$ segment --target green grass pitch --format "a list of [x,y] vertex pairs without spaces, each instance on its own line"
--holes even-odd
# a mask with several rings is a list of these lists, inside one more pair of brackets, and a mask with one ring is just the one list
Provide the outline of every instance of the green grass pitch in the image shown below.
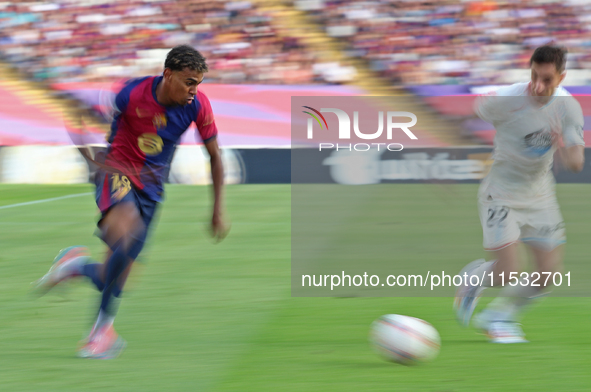
[[[583,298],[550,297],[526,314],[523,326],[531,343],[520,345],[491,345],[473,330],[458,327],[451,311],[452,298],[292,298],[290,286],[290,187],[286,185],[239,185],[227,187],[227,209],[233,229],[224,243],[213,245],[206,235],[211,190],[206,187],[169,186],[157,228],[130,281],[116,321],[116,328],[129,345],[119,359],[107,361],[83,360],[75,357],[76,345],[90,327],[98,301],[97,293],[81,279],[36,300],[30,294],[30,283],[45,273],[56,253],[63,247],[79,244],[87,245],[99,260],[105,253],[101,242],[92,235],[97,214],[92,195],[0,209],[0,391],[339,391],[591,391],[591,300]],[[369,324],[386,312],[410,315],[430,321],[442,335],[441,353],[433,363],[408,368],[382,361],[370,349],[367,342]],[[586,185],[560,185],[559,196],[569,235],[566,260],[586,258],[591,230],[590,187]],[[425,203],[419,213],[427,217],[430,208],[453,210],[458,220],[467,222],[458,246],[468,237],[478,238],[469,244],[476,258],[482,256],[475,203],[476,185],[460,185],[450,195],[443,193],[439,202]],[[0,207],[92,191],[90,186],[0,185]],[[430,185],[395,185],[401,202],[411,200],[405,209],[417,208],[417,198],[433,196]],[[425,255],[438,255],[439,243],[421,243]],[[446,252],[455,249],[447,237]],[[458,266],[471,260],[457,260]]]

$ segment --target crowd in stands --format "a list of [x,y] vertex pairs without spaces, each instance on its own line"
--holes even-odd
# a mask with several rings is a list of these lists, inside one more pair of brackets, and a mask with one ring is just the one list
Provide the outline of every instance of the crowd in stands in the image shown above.
[[206,76],[208,82],[229,83],[246,83],[299,84],[326,83],[321,74],[314,73],[315,56],[302,45],[297,37],[279,33],[270,22],[271,16],[260,11],[248,0],[228,1],[194,0],[55,0],[47,3],[18,1],[0,2],[0,56],[36,80],[52,82],[83,81],[100,81],[114,78],[161,73],[165,53],[174,45],[188,43],[200,50],[207,59],[210,71]]
[[[189,43],[204,53],[211,68],[206,80],[221,83],[311,84],[350,81],[354,72],[340,80],[329,77],[340,73],[326,64],[318,63],[317,55],[286,29],[277,29],[276,16],[260,10],[255,3],[245,0],[51,0],[47,2],[13,1],[0,2],[0,56],[37,81],[95,81],[161,72],[164,53],[176,44]],[[569,48],[570,84],[591,84],[591,2],[584,0],[295,0],[276,0],[288,3],[303,11],[332,37],[344,43],[346,55],[366,60],[371,69],[397,85],[509,83],[523,79],[533,47],[552,41]]]
[[409,85],[432,84],[466,84],[475,85],[521,81],[528,76],[529,59],[534,47],[553,41],[568,48],[569,54],[567,67],[570,71],[567,82],[574,84],[590,84],[591,38],[591,2],[586,0],[435,0],[431,1],[411,0],[295,0],[296,7],[306,11],[320,24],[326,26],[326,32],[333,37],[347,42],[347,55],[366,59],[374,70],[398,84]]

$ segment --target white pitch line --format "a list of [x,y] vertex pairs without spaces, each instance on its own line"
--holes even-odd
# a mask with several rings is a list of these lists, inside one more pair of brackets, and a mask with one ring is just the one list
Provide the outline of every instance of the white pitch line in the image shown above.
[[86,192],[88,193],[83,193],[63,196],[54,198],[45,199],[33,201],[22,203],[12,204],[10,205],[0,206],[0,210],[5,209],[18,207],[36,204],[54,201],[72,198],[83,196],[91,195],[93,193],[91,192]]

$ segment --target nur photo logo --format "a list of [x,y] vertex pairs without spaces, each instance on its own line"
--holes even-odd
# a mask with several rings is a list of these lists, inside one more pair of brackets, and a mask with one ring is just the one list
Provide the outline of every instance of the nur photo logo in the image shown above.
[[[385,116],[383,111],[377,112],[378,122],[378,126],[376,132],[362,132],[360,128],[360,120],[359,111],[353,111],[353,128],[351,125],[351,119],[348,113],[342,109],[334,108],[321,108],[318,110],[309,106],[301,106],[306,109],[302,112],[310,116],[307,122],[307,140],[314,140],[315,136],[314,129],[314,123],[316,122],[320,128],[321,136],[327,137],[325,133],[330,131],[328,123],[325,117],[322,113],[332,113],[336,115],[338,122],[338,140],[350,140],[354,139],[369,140],[383,139],[384,127],[386,130],[386,140],[392,140],[394,135],[394,130],[400,130],[404,132],[409,139],[416,140],[417,138],[409,128],[413,127],[417,122],[417,118],[415,114],[408,112],[387,111]],[[358,151],[366,151],[375,146],[379,152],[380,147],[385,145],[388,150],[393,151],[399,151],[403,149],[402,143],[353,143],[345,144],[321,142],[319,145],[319,150],[332,148],[353,150]],[[399,118],[407,118],[411,121],[403,122],[398,122]]]

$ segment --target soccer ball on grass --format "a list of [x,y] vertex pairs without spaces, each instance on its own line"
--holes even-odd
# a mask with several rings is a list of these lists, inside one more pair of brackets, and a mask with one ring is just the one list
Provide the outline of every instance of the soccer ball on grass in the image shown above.
[[372,323],[370,333],[370,342],[376,352],[386,360],[391,361],[405,365],[412,365],[430,361],[436,357],[440,348],[440,337],[438,332],[432,325],[425,321],[417,318],[401,315],[393,314],[389,314],[381,317]]

